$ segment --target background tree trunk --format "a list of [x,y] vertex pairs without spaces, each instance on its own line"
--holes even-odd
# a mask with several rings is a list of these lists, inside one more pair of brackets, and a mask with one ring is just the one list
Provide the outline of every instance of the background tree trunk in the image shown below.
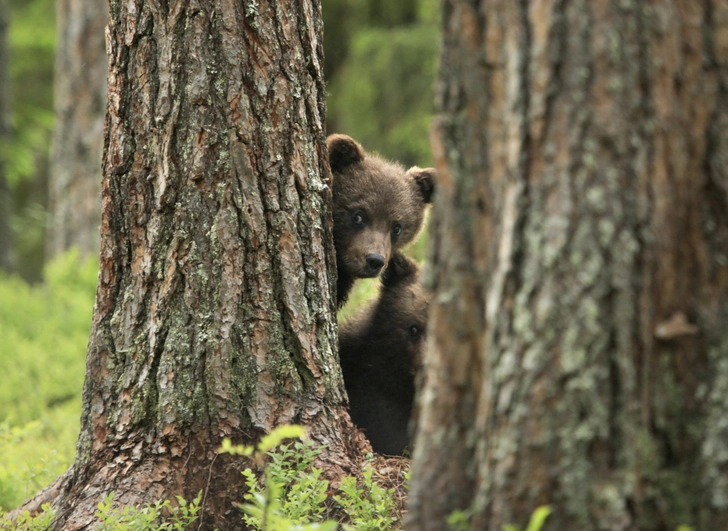
[[8,111],[9,93],[9,74],[8,69],[9,65],[8,42],[9,10],[8,0],[0,0],[0,147],[0,186],[0,270],[11,271],[12,267],[12,243],[11,210],[12,201],[5,171],[5,155],[2,148],[7,145],[9,135]]
[[115,491],[118,504],[136,504],[204,492],[204,529],[242,529],[241,515],[231,504],[243,498],[242,459],[215,455],[223,437],[248,444],[278,425],[295,422],[307,425],[312,438],[328,445],[326,474],[333,478],[352,465],[349,456],[361,451],[345,410],[343,384],[336,357],[335,270],[325,138],[325,91],[322,69],[322,28],[318,0],[239,2],[220,0],[188,1],[111,0],[108,44],[110,68],[103,170],[100,275],[88,353],[81,432],[74,467],[49,492],[61,492],[54,502],[59,511],[57,530],[90,529],[96,505],[105,493]]
[[101,207],[101,162],[108,62],[105,49],[104,30],[108,20],[108,5],[106,1],[90,0],[58,0],[56,4],[57,16],[57,37],[54,104],[56,116],[49,182],[49,221],[46,239],[46,259],[73,246],[78,247],[82,254],[97,254],[99,247],[99,230]]
[[553,505],[545,530],[674,530],[682,523],[698,529],[726,529],[728,520],[728,137],[728,3],[716,0],[697,2],[443,1],[444,38],[438,96],[441,115],[434,129],[433,148],[440,173],[431,254],[435,294],[431,310],[426,384],[413,463],[409,529],[442,530],[446,516],[456,509],[472,510],[474,529],[501,529],[506,522],[523,526],[537,505]]

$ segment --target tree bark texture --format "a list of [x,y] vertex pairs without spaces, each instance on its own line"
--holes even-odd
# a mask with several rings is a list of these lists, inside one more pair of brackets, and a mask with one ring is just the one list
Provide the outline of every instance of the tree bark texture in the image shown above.
[[345,409],[345,394],[336,355],[335,268],[331,222],[329,174],[325,141],[325,91],[322,68],[322,28],[318,0],[238,2],[226,0],[157,1],[153,0],[111,1],[107,43],[110,65],[103,168],[100,274],[88,353],[81,432],[75,464],[59,489],[57,530],[90,529],[96,505],[105,493],[115,490],[117,503],[127,505],[203,493],[204,529],[242,529],[241,513],[231,505],[242,500],[245,461],[216,453],[224,436],[236,443],[251,443],[278,425],[295,422],[308,426],[310,437],[329,446],[324,458],[330,478],[351,465],[348,455],[358,443]]
[[544,530],[673,530],[683,523],[704,531],[728,527],[728,136],[728,5],[725,1],[475,1],[443,1],[443,43],[438,91],[439,117],[432,133],[440,180],[434,215],[431,255],[434,291],[426,356],[426,381],[413,462],[408,529],[445,530],[444,519],[456,509],[471,511],[475,529],[499,530],[509,522],[523,527],[536,506],[553,506]]
[[3,152],[9,140],[9,111],[8,107],[9,99],[9,55],[8,51],[9,45],[8,39],[9,19],[9,4],[7,0],[0,0],[0,269],[7,272],[12,270],[12,241],[11,208],[12,202],[5,169],[5,156]]
[[101,211],[101,163],[108,63],[103,33],[108,20],[108,2],[95,0],[60,0],[56,2],[57,20],[57,37],[54,97],[56,119],[54,128],[49,189],[49,209],[46,254],[48,258],[73,246],[78,247],[82,254],[97,254],[99,247],[99,230]]

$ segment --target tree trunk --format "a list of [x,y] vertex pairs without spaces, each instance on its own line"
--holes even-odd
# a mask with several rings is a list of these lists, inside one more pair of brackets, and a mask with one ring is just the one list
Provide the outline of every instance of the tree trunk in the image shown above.
[[500,530],[508,522],[523,527],[537,505],[553,506],[544,530],[673,530],[683,523],[699,530],[726,529],[728,522],[728,194],[728,5],[724,1],[675,2],[444,0],[444,38],[438,96],[441,114],[432,135],[440,178],[433,222],[433,286],[425,388],[413,463],[408,529],[443,530],[447,516],[457,509],[471,511],[474,529]]
[[103,171],[100,274],[88,353],[81,431],[75,465],[55,488],[59,518],[55,529],[91,529],[95,507],[105,493],[115,491],[117,504],[138,504],[203,492],[204,529],[242,529],[241,513],[231,505],[242,500],[243,478],[239,471],[248,464],[240,458],[215,454],[225,436],[237,443],[250,443],[276,426],[294,422],[306,425],[313,440],[327,444],[326,475],[334,477],[353,464],[349,456],[361,451],[345,409],[343,383],[336,358],[335,273],[328,166],[325,139],[325,91],[322,69],[322,28],[318,0],[239,2],[214,0],[175,2],[112,0],[107,40],[110,63]]
[[48,258],[73,246],[78,247],[82,254],[97,254],[99,247],[99,228],[101,212],[101,162],[108,62],[105,51],[104,30],[108,20],[108,2],[95,0],[59,0],[56,4],[57,16],[57,35],[54,102],[56,119],[54,133],[49,188],[49,221],[46,239],[46,257]]
[[11,209],[12,201],[5,171],[5,155],[2,148],[7,145],[9,138],[8,106],[9,98],[9,74],[8,69],[9,63],[8,44],[9,14],[9,5],[7,0],[0,0],[0,270],[8,272],[12,270],[12,244]]

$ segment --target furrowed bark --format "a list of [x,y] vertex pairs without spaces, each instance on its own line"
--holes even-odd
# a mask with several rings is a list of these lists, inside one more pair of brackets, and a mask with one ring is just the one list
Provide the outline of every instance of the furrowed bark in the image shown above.
[[245,527],[233,502],[242,502],[244,459],[216,454],[224,436],[236,443],[251,443],[278,425],[295,422],[307,426],[311,438],[329,446],[322,458],[326,476],[334,478],[353,465],[352,456],[361,449],[345,409],[345,394],[336,355],[335,268],[331,222],[329,173],[325,143],[325,87],[323,82],[320,4],[316,1],[136,1],[111,1],[107,47],[110,63],[103,171],[100,272],[88,357],[81,431],[75,464],[54,504],[59,512],[55,529],[91,529],[97,502],[112,490],[117,504],[128,505],[203,493],[203,529],[237,529]]
[[[728,7],[718,1],[692,2],[467,2],[447,0],[443,12],[444,41],[437,101],[441,110],[432,140],[441,176],[435,208],[432,252],[434,289],[426,363],[427,379],[413,464],[409,529],[444,529],[447,516],[457,509],[471,511],[474,529],[500,529],[509,522],[524,527],[534,508],[547,503],[554,509],[543,529],[676,529],[680,524],[706,530],[728,526],[726,407],[728,403],[728,327],[728,178],[724,129],[728,123]],[[429,495],[433,484],[441,496]]]

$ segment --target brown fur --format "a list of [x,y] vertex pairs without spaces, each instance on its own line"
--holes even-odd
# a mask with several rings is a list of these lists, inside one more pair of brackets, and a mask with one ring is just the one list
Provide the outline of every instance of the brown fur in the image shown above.
[[429,297],[419,282],[419,269],[417,264],[399,252],[395,252],[381,279],[382,284],[379,295],[375,302],[361,313],[342,325],[339,336],[341,365],[349,401],[352,420],[364,431],[376,452],[391,455],[402,455],[409,446],[408,426],[412,412],[415,395],[415,373],[420,364],[424,345],[429,302]]
[[334,234],[338,274],[337,295],[338,307],[343,306],[356,278],[376,277],[385,269],[392,253],[413,240],[422,228],[426,206],[431,202],[434,189],[435,173],[433,168],[424,169],[413,167],[406,171],[400,164],[388,161],[374,154],[368,153],[353,139],[345,135],[334,134],[328,137],[327,143],[333,178],[333,206]]

